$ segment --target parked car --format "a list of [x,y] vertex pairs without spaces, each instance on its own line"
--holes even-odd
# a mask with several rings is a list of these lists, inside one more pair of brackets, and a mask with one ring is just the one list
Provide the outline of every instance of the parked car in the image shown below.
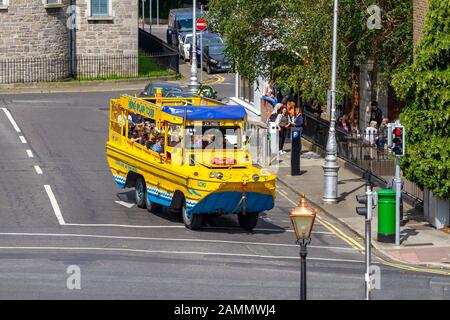
[[210,45],[217,44],[223,44],[224,42],[222,38],[219,34],[215,33],[210,33],[206,32],[205,34],[204,32],[201,38],[199,33],[196,40],[196,50],[197,66],[199,67],[201,66],[200,61],[200,54],[202,50],[201,47],[204,48]]
[[226,57],[225,52],[225,46],[222,44],[211,44],[203,49],[202,59],[203,63],[203,69],[209,74],[213,72],[227,72],[231,69],[230,60]]
[[192,41],[192,33],[188,33],[181,36],[180,34],[179,39],[179,48],[180,58],[182,58],[185,62],[189,60],[190,60],[190,56]]
[[[168,23],[167,34],[166,32],[167,43],[173,47],[178,48],[179,44],[179,35],[184,36],[183,35],[188,33],[192,33],[193,21],[193,10],[189,8],[182,8],[180,9],[174,9],[170,10],[169,14]],[[199,9],[196,14],[199,17],[201,13]]]
[[167,97],[168,93],[178,92],[176,91],[181,92],[182,90],[181,86],[178,84],[166,82],[155,82],[147,85],[143,91],[140,94],[141,97],[152,97],[156,94],[156,90],[157,88],[161,88],[162,89],[163,97]]

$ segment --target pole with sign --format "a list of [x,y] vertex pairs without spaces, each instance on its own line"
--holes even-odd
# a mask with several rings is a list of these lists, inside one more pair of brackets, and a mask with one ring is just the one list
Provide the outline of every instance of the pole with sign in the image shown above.
[[[200,75],[200,82],[203,82],[203,61],[202,57],[203,53],[203,47],[202,38],[203,32],[206,28],[207,27],[206,23],[206,19],[200,18],[196,20],[196,27],[198,31],[200,31]],[[201,6],[201,16],[203,13],[203,6]]]

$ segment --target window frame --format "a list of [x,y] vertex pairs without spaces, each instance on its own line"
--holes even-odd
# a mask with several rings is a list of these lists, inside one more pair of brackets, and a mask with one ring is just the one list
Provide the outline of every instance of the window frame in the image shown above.
[[108,1],[108,11],[106,15],[92,15],[92,0],[88,0],[88,5],[87,9],[88,13],[88,19],[94,20],[97,19],[111,18],[113,17],[112,10],[112,0],[105,0]]
[[0,10],[4,10],[6,9],[7,11],[9,4],[9,0],[2,0],[2,3],[0,5]]
[[62,2],[62,0],[56,0],[56,2],[52,3],[47,2],[50,0],[43,0],[44,6],[44,8],[48,9],[57,8],[61,8],[65,5]]

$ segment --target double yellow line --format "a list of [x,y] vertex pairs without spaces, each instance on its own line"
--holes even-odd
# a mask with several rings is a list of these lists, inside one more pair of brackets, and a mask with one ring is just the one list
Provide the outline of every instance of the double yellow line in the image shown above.
[[217,74],[213,76],[215,78],[210,78],[204,81],[203,80],[203,84],[212,85],[214,85],[222,83],[226,80],[225,79],[223,76]]
[[[316,217],[317,221],[321,224],[327,229],[335,235],[344,241],[356,250],[360,252],[361,254],[365,254],[365,247],[356,240],[329,222],[317,216]],[[434,269],[430,268],[422,267],[415,267],[403,264],[398,263],[390,262],[378,256],[375,257],[381,262],[379,263],[396,268],[410,271],[431,273],[441,275],[450,276],[450,271]],[[287,193],[282,190],[277,189],[277,192],[284,198],[295,206],[297,205],[295,202],[288,198]],[[378,249],[375,245],[374,248]]]

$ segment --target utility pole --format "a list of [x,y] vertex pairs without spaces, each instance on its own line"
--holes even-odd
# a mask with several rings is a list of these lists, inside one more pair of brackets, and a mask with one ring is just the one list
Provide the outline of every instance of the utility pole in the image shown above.
[[339,166],[337,163],[337,153],[336,130],[335,128],[336,124],[336,88],[337,66],[337,43],[338,21],[338,0],[334,0],[334,12],[333,35],[332,66],[331,89],[331,113],[330,126],[326,149],[326,153],[325,162],[323,166],[324,174],[324,184],[323,201],[326,203],[337,203],[337,183]]
[[366,187],[367,203],[367,213],[365,221],[365,236],[366,240],[365,247],[365,262],[366,266],[365,281],[366,300],[370,300],[371,294],[371,276],[370,272],[371,260],[371,224],[373,204],[373,199],[372,186],[369,182]]
[[396,155],[396,165],[394,183],[395,181],[396,199],[396,246],[400,246],[400,213],[401,191],[401,187],[400,166],[400,156]]
[[145,9],[144,4],[145,0],[142,0],[141,4],[142,2],[142,29],[145,30],[145,16],[144,7]]
[[150,23],[149,31],[151,34],[152,30],[152,0],[150,0],[149,3],[149,12],[150,20],[149,24]]
[[160,23],[159,18],[159,0],[157,0],[157,22],[158,28]]
[[192,37],[192,44],[191,71],[190,82],[188,86],[190,92],[194,94],[198,92],[197,91],[200,85],[198,81],[197,74],[197,68],[196,47],[196,0],[193,0],[193,16]]

